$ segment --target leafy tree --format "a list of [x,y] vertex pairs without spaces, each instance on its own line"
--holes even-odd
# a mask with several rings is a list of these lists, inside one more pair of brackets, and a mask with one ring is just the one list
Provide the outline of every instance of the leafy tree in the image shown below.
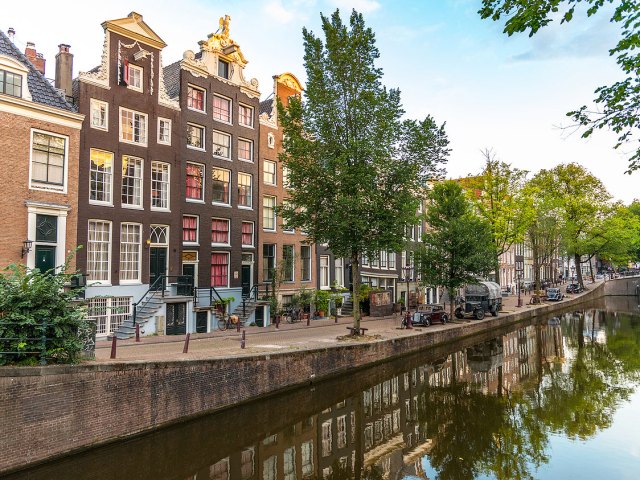
[[48,361],[65,363],[77,361],[83,346],[81,335],[88,329],[85,308],[75,299],[77,292],[65,290],[65,284],[69,284],[72,274],[67,274],[64,267],[62,273],[41,272],[37,269],[29,269],[23,265],[12,264],[0,276],[0,338],[18,338],[18,340],[0,340],[0,351],[9,352],[22,352],[15,354],[0,355],[0,365],[7,363],[15,363],[28,365],[37,364],[40,358],[41,342],[28,339],[43,337],[43,325],[45,325],[44,334],[47,338],[44,355]]
[[471,176],[460,180],[469,197],[473,201],[480,216],[487,220],[491,227],[495,252],[495,282],[500,284],[499,257],[510,249],[512,245],[523,240],[525,232],[531,213],[527,200],[522,194],[528,172],[512,167],[508,164],[497,160],[494,153],[490,150],[485,150],[483,154],[485,158],[485,168],[479,176]]
[[427,231],[423,236],[423,243],[417,246],[416,255],[416,265],[422,276],[422,280],[428,284],[444,286],[449,294],[451,319],[453,315],[453,301],[457,289],[467,283],[477,283],[476,276],[486,274],[492,270],[495,262],[493,256],[493,239],[489,223],[475,214],[460,185],[454,181],[445,181],[434,186],[428,197],[429,202],[426,211]]
[[[440,165],[445,162],[449,151],[444,125],[438,126],[431,116],[421,121],[401,120],[400,91],[388,89],[381,84],[382,70],[374,65],[379,55],[373,31],[366,27],[362,15],[353,10],[349,26],[344,25],[337,9],[330,17],[321,16],[324,41],[305,28],[303,32],[307,80],[305,100],[291,98],[286,108],[279,102],[278,115],[285,135],[284,152],[279,158],[289,170],[290,200],[277,209],[288,226],[300,228],[308,234],[310,241],[327,244],[334,254],[351,259],[354,298],[358,299],[360,288],[360,260],[363,254],[373,259],[381,250],[401,250],[405,228],[417,221],[418,198],[427,181],[441,174]],[[359,302],[354,301],[354,328],[360,325]]]
[[[609,21],[620,25],[622,32],[621,38],[615,46],[609,50],[610,55],[615,57],[626,78],[608,86],[601,86],[595,90],[595,104],[600,107],[600,111],[591,111],[586,105],[566,114],[580,125],[586,127],[582,137],[589,137],[595,129],[609,128],[619,135],[615,149],[631,140],[639,125],[638,114],[640,107],[640,80],[638,76],[640,69],[640,54],[637,49],[640,42],[640,32],[638,28],[638,12],[640,8],[640,1],[634,0],[483,0],[483,6],[479,13],[482,19],[490,18],[495,21],[506,18],[504,32],[510,36],[514,34],[529,31],[529,36],[533,36],[538,30],[550,24],[554,19],[560,19],[560,24],[571,21],[577,6],[585,8],[588,16],[593,16],[608,4],[616,5]],[[640,167],[640,145],[629,159],[628,174]]]

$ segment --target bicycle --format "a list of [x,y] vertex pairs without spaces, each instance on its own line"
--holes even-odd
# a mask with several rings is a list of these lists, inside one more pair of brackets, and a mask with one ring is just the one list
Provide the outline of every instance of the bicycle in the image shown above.
[[218,318],[217,327],[219,330],[224,331],[228,329],[236,328],[238,321],[239,323],[239,318],[235,315],[226,314],[226,313],[224,314],[219,314]]
[[291,309],[293,310],[288,310],[285,314],[285,318],[287,322],[288,323],[292,324],[298,322],[302,319],[301,318],[300,310],[299,310]]
[[400,327],[401,329],[412,328],[411,324],[410,323],[412,315],[411,314],[409,310],[407,310],[405,314],[401,317],[401,323]]

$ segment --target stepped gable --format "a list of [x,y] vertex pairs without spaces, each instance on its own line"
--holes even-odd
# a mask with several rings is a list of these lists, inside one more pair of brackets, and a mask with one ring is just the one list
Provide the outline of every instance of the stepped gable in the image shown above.
[[0,31],[0,55],[5,55],[15,59],[21,63],[28,69],[27,82],[29,92],[34,102],[58,108],[72,112],[77,112],[76,108],[71,104],[67,102],[61,93],[56,89],[49,82],[34,66],[27,58],[10,40],[3,31]]

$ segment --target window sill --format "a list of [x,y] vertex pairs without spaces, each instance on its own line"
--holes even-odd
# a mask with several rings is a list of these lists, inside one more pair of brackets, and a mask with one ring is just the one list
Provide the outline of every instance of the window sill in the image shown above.
[[160,212],[171,213],[171,210],[166,208],[162,208],[152,207],[149,209],[152,211]]
[[191,203],[195,203],[204,204],[205,202],[204,200],[200,199],[185,198],[185,201]]
[[245,249],[255,249],[255,246],[251,245],[242,245],[242,248]]
[[274,229],[263,228],[263,232],[272,233],[276,233],[277,231],[278,230]]
[[121,285],[142,285],[142,281],[140,280],[120,280],[119,283]]
[[222,203],[212,202],[212,205],[215,206],[222,207],[231,208],[231,206],[230,204]]
[[200,113],[205,114],[207,113],[206,110],[201,110],[191,107],[187,107],[188,110],[191,111]]
[[253,211],[253,207],[251,206],[237,205],[238,209]]
[[160,145],[162,145],[171,146],[171,142],[164,142],[159,140],[156,142]]
[[66,186],[49,186],[46,184],[35,183],[31,183],[29,187],[30,190],[34,190],[47,192],[52,193],[67,194]]
[[90,128],[93,129],[101,131],[108,132],[108,127],[102,127],[98,126],[90,125]]
[[90,280],[92,281],[87,281],[86,286],[89,287],[109,287],[114,286],[109,282],[111,281]]
[[145,142],[137,142],[128,140],[121,138],[118,140],[122,143],[131,144],[129,145],[134,145],[142,147],[147,147],[149,143]]
[[195,150],[197,151],[206,152],[206,148],[194,146],[187,144],[187,149]]
[[255,130],[255,127],[253,125],[249,125],[245,124],[239,122],[239,125],[246,128],[250,129]]
[[253,159],[250,159],[238,158],[238,160],[246,163],[251,163],[251,164],[255,163]]
[[136,210],[144,210],[144,208],[143,206],[131,205],[125,204],[121,204],[121,208],[125,209]]
[[231,248],[231,244],[227,243],[226,244],[218,243],[213,243],[212,241],[211,246],[212,247],[220,247]]
[[198,247],[201,245],[198,243],[190,242],[186,242],[184,241],[182,242],[183,246],[190,247]]
[[106,207],[110,207],[112,208],[114,207],[113,203],[102,202],[89,200],[89,205]]
[[213,118],[213,119],[215,122],[230,126],[234,126],[233,125],[232,121],[227,121],[219,119]]
[[213,158],[226,161],[231,162],[232,160],[230,156],[229,157],[225,157],[214,154],[212,154]]

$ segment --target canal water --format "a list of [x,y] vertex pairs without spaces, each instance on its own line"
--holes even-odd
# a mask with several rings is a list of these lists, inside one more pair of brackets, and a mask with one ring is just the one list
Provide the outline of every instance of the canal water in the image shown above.
[[410,356],[202,418],[134,439],[62,459],[9,477],[13,479],[174,479],[178,480],[373,479],[640,479],[640,313],[639,300],[631,297],[609,297],[604,301],[562,314]]

